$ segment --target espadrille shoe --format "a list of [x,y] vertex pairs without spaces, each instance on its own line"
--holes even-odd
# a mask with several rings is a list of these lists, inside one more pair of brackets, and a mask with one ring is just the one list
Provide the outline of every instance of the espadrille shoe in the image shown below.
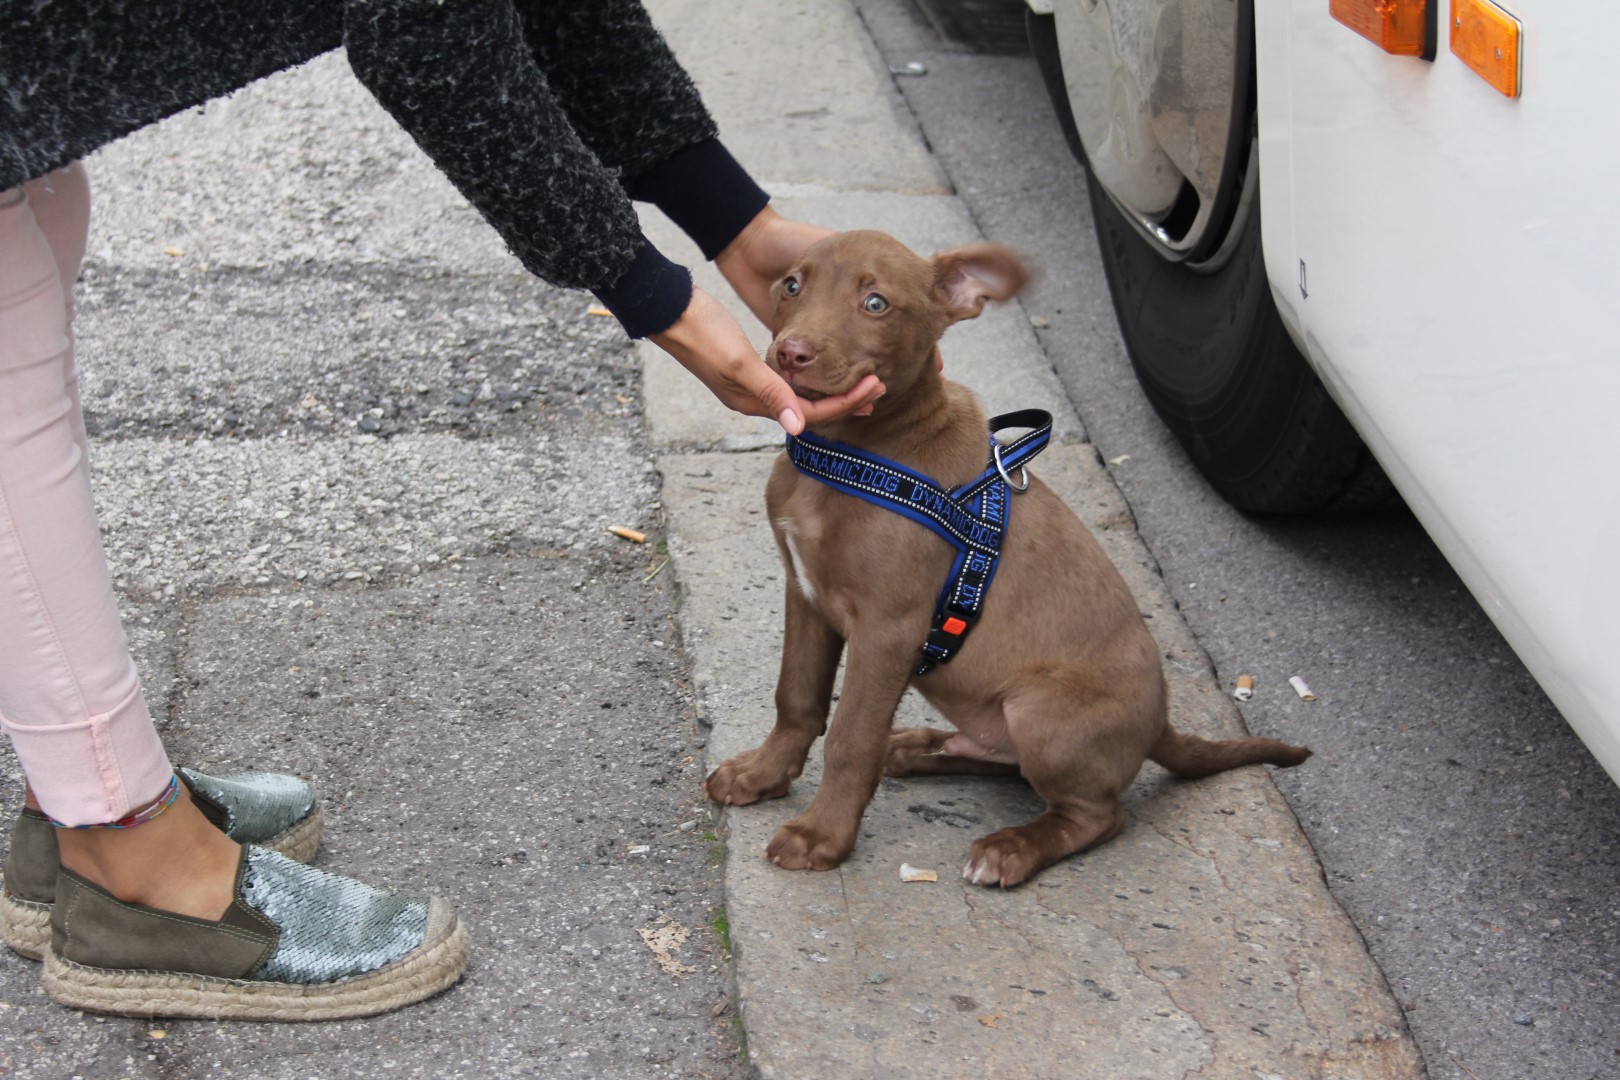
[[[217,778],[182,766],[177,771],[204,816],[234,841],[266,847],[303,863],[311,859],[319,846],[324,816],[311,786],[296,777],[268,772],[245,772]],[[0,891],[0,942],[29,959],[41,960],[50,937],[49,922],[55,892],[59,857],[55,831],[44,814],[24,808],[14,827]]]
[[303,865],[261,848],[243,847],[232,905],[220,921],[202,920],[121,901],[64,868],[60,873],[44,970],[43,988],[57,1002],[81,1010],[121,1015],[281,1021],[313,1021],[368,1016],[420,1001],[453,985],[464,973],[469,949],[466,933],[446,902],[405,897]]

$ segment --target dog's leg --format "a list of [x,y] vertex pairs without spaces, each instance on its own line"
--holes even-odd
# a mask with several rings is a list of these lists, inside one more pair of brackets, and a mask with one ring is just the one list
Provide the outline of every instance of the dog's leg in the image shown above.
[[767,847],[766,859],[787,869],[831,869],[843,860],[854,847],[861,818],[882,775],[891,722],[916,660],[918,630],[908,622],[886,623],[874,632],[852,636],[842,693],[825,745],[825,770],[816,798],[805,812],[783,824]]
[[777,721],[762,746],[724,761],[705,781],[705,791],[713,802],[741,806],[766,798],[785,797],[794,779],[801,775],[810,747],[825,730],[843,641],[812,608],[791,580],[787,591],[782,661],[776,693]]
[[1075,702],[1075,687],[1050,683],[1033,688],[1006,703],[1007,727],[1025,778],[1049,806],[1033,823],[1002,829],[973,843],[963,877],[985,886],[1014,887],[1060,859],[1110,840],[1122,829],[1126,817],[1117,797],[1140,768],[1140,753],[1122,745],[1121,733],[1140,729],[1135,707],[1123,700],[1093,696],[1081,703]]
[[1017,765],[945,753],[943,747],[955,736],[954,732],[928,727],[898,729],[890,735],[884,774],[890,777],[930,775],[961,775],[1016,776],[1021,772]]

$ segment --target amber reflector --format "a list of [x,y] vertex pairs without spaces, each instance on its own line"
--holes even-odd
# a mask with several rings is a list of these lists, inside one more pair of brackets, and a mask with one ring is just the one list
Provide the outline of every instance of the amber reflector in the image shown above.
[[1423,56],[1425,49],[1427,0],[1329,0],[1329,11],[1333,18],[1354,30],[1391,54],[1405,56]]
[[1521,25],[1518,20],[1487,0],[1451,0],[1450,23],[1450,49],[1467,66],[1506,96],[1517,98],[1521,91]]

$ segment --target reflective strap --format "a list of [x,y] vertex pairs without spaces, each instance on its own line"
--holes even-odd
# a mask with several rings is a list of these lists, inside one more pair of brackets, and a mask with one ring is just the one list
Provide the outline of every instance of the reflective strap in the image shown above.
[[844,492],[899,513],[931,529],[955,547],[995,552],[1000,544],[999,528],[977,519],[966,504],[966,499],[958,500],[933,479],[884,458],[807,433],[788,437],[786,447],[791,461],[799,471]]
[[[907,517],[933,531],[958,551],[954,564],[936,603],[932,627],[922,647],[923,658],[913,674],[922,675],[955,656],[982,612],[984,601],[998,566],[1013,490],[1003,475],[1033,459],[1049,442],[1053,418],[1044,410],[1023,410],[991,418],[990,424],[990,467],[976,480],[948,491],[934,479],[883,457],[808,433],[787,437],[786,448],[791,462],[799,471],[831,487]],[[1005,428],[1029,428],[1028,433],[1001,445],[994,434]]]
[[[989,421],[992,443],[992,454],[988,467],[978,478],[951,491],[951,497],[955,499],[967,499],[989,486],[1002,480],[1002,469],[1009,474],[1025,465],[1041,452],[1049,444],[1053,423],[1051,415],[1043,410],[1031,409],[998,415]],[[1030,428],[1025,434],[999,447],[1000,469],[996,467],[995,433],[1007,428]]]

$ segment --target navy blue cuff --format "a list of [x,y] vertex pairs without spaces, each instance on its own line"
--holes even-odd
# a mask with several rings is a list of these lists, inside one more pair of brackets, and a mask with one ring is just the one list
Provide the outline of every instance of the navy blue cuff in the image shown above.
[[645,338],[666,330],[678,320],[690,304],[693,291],[691,274],[686,268],[669,260],[649,241],[643,239],[643,243],[627,271],[610,287],[592,290],[597,297],[618,319],[631,339]]
[[718,140],[710,138],[684,148],[663,161],[624,181],[625,190],[632,199],[653,203],[698,244],[706,260],[712,260],[725,249],[768,203],[769,197]]

